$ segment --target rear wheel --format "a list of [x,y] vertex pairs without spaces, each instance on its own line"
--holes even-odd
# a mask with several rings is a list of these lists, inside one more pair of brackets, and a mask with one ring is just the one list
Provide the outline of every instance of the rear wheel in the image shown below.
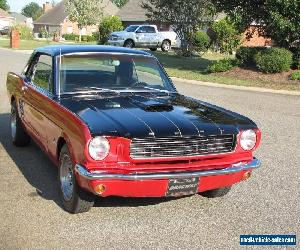
[[199,194],[201,195],[208,198],[213,198],[222,197],[229,193],[229,192],[231,189],[231,187],[224,187],[216,189],[206,191]]
[[13,144],[17,146],[25,146],[29,144],[30,140],[30,138],[24,128],[18,112],[16,103],[14,100],[11,105],[10,125],[11,129],[11,135]]
[[87,212],[94,204],[95,196],[92,194],[82,189],[77,183],[75,175],[74,168],[69,151],[66,145],[64,145],[61,150],[59,160],[59,172],[58,177],[59,181],[60,193],[64,209],[70,213],[76,214],[77,213]]
[[131,48],[135,47],[134,46],[134,42],[133,41],[129,39],[130,40],[126,40],[124,43],[124,47]]
[[171,49],[171,45],[169,41],[167,40],[165,40],[162,42],[161,49],[163,52],[167,52]]

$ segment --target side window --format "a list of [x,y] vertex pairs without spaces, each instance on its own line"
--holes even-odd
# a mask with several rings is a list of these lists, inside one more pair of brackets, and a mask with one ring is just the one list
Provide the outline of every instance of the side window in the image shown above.
[[148,26],[147,29],[147,33],[156,33],[155,28],[151,26]]
[[139,33],[147,33],[147,26],[142,26],[136,31]]
[[34,67],[31,79],[34,84],[39,87],[49,92],[52,92],[53,87],[52,70],[52,57],[45,55],[40,55],[36,64]]

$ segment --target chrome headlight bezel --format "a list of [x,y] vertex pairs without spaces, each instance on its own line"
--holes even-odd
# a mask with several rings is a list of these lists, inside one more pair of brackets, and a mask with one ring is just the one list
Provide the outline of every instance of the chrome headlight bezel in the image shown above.
[[240,145],[243,150],[248,151],[253,150],[251,149],[255,148],[257,141],[257,137],[256,133],[253,129],[249,129],[241,132],[240,141]]
[[97,161],[104,160],[108,155],[110,151],[110,144],[108,139],[102,136],[97,136],[90,140],[90,141],[88,145],[88,151],[89,155],[92,159]]

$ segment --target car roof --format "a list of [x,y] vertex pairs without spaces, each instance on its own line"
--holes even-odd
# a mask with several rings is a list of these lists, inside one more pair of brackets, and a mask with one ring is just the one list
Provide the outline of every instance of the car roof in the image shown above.
[[140,50],[126,48],[101,45],[48,45],[50,46],[46,46],[35,49],[34,53],[42,53],[47,54],[52,56],[56,56],[61,54],[82,53],[96,53],[94,52],[111,53],[132,54],[136,55],[153,56],[150,53]]

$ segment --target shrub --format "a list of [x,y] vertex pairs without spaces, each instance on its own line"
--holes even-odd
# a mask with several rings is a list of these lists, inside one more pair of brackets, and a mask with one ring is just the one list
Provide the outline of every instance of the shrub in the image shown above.
[[297,48],[293,48],[292,53],[293,51],[293,63],[292,67],[295,69],[300,69],[300,49],[299,47]]
[[290,79],[293,80],[300,80],[300,71],[296,72],[295,72],[290,75]]
[[201,52],[206,52],[210,46],[211,41],[209,36],[208,36],[206,32],[200,31],[195,33],[194,33],[192,37],[192,41],[193,47],[196,51]]
[[222,72],[228,71],[235,67],[239,65],[239,61],[235,59],[232,59],[226,58],[217,61],[212,64],[213,65],[208,66],[207,70],[209,73]]
[[240,62],[242,64],[245,66],[254,66],[255,64],[255,57],[259,51],[267,50],[266,49],[265,47],[239,47],[236,52],[236,57]]
[[258,52],[256,56],[255,57],[256,64],[259,69],[266,73],[274,73],[281,72],[289,70],[292,64],[292,52],[286,49],[280,48],[272,48],[270,49],[266,49],[268,50]]
[[33,40],[33,34],[31,29],[25,25],[19,24],[16,25],[12,27],[13,30],[17,30],[18,31],[20,35],[20,39],[23,40]]
[[74,41],[77,39],[78,41],[79,35],[73,34],[75,33],[71,33],[69,34],[65,34],[62,36],[65,40],[69,40]]
[[120,18],[116,16],[106,16],[108,17],[104,17],[99,26],[99,40],[100,44],[104,44],[107,43],[110,33],[117,31],[123,30],[122,22]]
[[221,20],[216,22],[212,25],[211,29],[214,34],[213,33],[214,41],[215,45],[219,48],[221,53],[227,53],[231,54],[237,47],[240,43],[241,38],[234,23],[227,18]]

